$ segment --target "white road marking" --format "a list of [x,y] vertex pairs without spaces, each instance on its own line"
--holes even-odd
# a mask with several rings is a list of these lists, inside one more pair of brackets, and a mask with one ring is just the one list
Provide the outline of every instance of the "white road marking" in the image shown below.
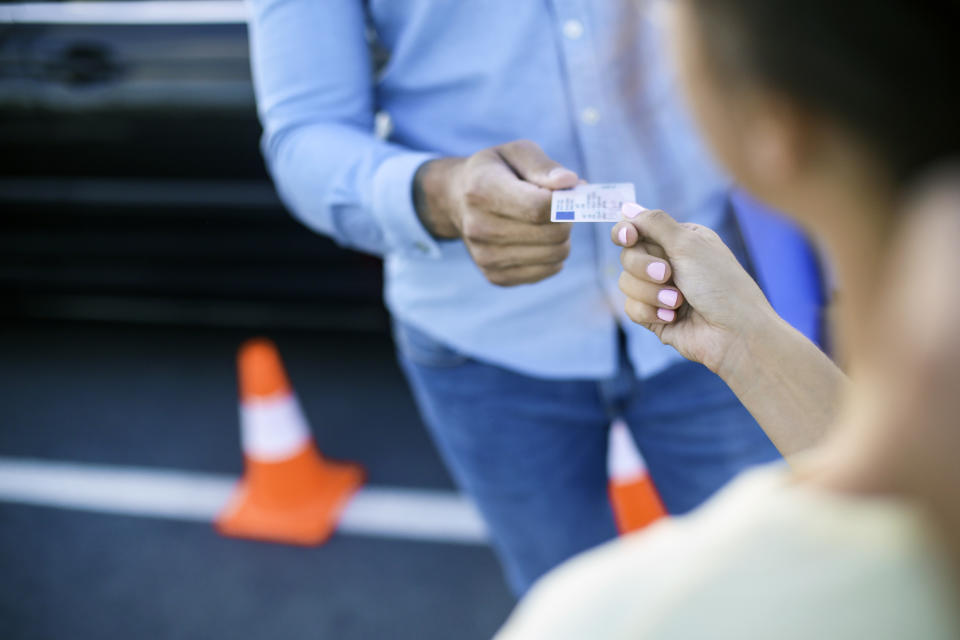
[[94,2],[35,2],[0,4],[0,23],[67,24],[246,24],[249,13],[247,5],[243,0],[144,0],[138,1]]
[[[181,520],[211,522],[226,503],[238,479],[222,474],[202,473],[174,470],[98,465],[0,457],[0,501],[126,515]],[[474,545],[487,544],[485,527],[473,503],[454,492],[390,487],[364,487],[345,508],[338,533]]]

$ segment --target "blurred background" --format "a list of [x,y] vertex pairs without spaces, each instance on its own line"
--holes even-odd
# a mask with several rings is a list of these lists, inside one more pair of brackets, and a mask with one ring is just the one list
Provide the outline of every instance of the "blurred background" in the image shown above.
[[[264,169],[248,61],[244,3],[235,0],[110,0],[97,2],[0,3],[0,493],[0,638],[202,637],[483,638],[494,632],[513,604],[472,508],[459,498],[427,438],[394,360],[377,259],[347,251],[304,228],[283,210]],[[238,425],[235,356],[241,341],[256,334],[275,339],[322,451],[331,457],[360,461],[380,502],[367,502],[366,524],[345,527],[323,547],[301,548],[220,538],[209,523],[209,515],[243,469]],[[412,534],[379,512],[402,511],[419,498],[443,518],[445,504],[467,525],[457,536],[440,529]],[[215,489],[205,506],[192,514],[148,500],[145,489],[169,481],[207,483]],[[68,496],[98,479],[109,489],[96,500]]]

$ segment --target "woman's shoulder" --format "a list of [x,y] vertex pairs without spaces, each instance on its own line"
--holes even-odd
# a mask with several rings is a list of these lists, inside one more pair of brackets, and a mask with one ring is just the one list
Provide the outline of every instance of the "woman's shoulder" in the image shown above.
[[792,483],[784,467],[770,466],[742,475],[692,515],[667,520],[639,533],[613,542],[575,558],[542,580],[505,626],[505,638],[578,638],[795,637],[958,638],[950,600],[952,592],[940,550],[918,512],[911,505],[894,500],[850,497]]

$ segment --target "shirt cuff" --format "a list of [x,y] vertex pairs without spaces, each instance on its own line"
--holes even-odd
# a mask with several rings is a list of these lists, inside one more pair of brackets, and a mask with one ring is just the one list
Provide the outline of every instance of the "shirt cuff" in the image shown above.
[[422,164],[437,157],[434,153],[404,153],[389,158],[382,163],[374,174],[373,187],[372,214],[383,232],[388,252],[414,257],[439,259],[442,255],[438,243],[424,227],[415,209],[413,198],[413,180],[416,172]]

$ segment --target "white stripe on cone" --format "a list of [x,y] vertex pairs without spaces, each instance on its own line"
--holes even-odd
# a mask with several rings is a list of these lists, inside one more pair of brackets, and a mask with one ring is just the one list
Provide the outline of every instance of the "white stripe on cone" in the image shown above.
[[310,430],[296,396],[290,393],[285,393],[266,398],[249,400],[242,403],[240,409],[242,446],[246,456],[254,460],[264,462],[277,462],[290,458],[303,450],[309,443],[311,436]]
[[628,483],[647,477],[647,467],[625,422],[618,418],[610,426],[607,467],[609,480],[619,483]]

